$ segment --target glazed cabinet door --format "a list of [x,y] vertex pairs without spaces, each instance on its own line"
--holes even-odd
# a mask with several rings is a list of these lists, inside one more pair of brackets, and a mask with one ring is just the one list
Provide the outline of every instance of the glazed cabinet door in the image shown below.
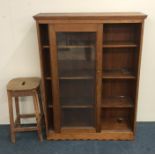
[[77,131],[84,130],[89,130],[100,131],[100,109],[101,99],[102,63],[102,34],[102,26],[97,24],[56,24],[54,25],[50,25],[50,35],[51,57],[52,61],[51,68],[52,66],[53,96],[54,124],[55,132]]

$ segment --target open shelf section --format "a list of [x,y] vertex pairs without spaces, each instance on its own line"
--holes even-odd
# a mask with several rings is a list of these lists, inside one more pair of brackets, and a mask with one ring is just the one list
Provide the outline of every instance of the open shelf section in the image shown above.
[[51,81],[47,80],[45,80],[45,91],[46,95],[45,99],[47,103],[47,107],[48,106],[52,105],[52,87],[51,89],[52,85]]
[[[48,118],[47,122],[48,120],[48,126],[49,130],[53,131],[54,129],[53,115],[53,108],[48,108],[49,106],[48,104],[47,111],[46,110],[47,114],[46,114]],[[51,106],[52,106],[52,105],[51,104]]]
[[137,64],[138,54],[136,49],[132,48],[111,48],[113,49],[108,48],[104,50],[103,55],[103,78],[106,79],[136,79],[137,77]]
[[51,75],[51,64],[50,57],[50,53],[49,49],[46,49],[42,50],[42,58],[43,60],[42,61],[47,63],[43,63],[43,73],[46,80],[46,77],[50,77]]
[[[51,81],[45,80],[45,95],[46,109],[46,116],[50,119],[47,120],[48,126],[52,131],[53,129],[53,110],[52,106],[53,108],[52,95],[52,90],[51,85],[52,87]],[[52,108],[49,108],[50,107]]]
[[133,101],[128,97],[121,96],[117,97],[111,97],[103,98],[102,101],[102,108],[133,108]]
[[104,82],[102,96],[102,108],[134,108],[135,102],[134,104],[135,96],[135,81],[131,80],[113,80],[109,79],[111,80],[103,80]]
[[109,108],[111,109],[107,108],[109,109],[102,109],[102,113],[101,118],[102,121],[101,126],[102,131],[127,131],[132,130],[132,115],[133,109],[119,108],[118,109],[114,108]]
[[103,132],[104,131],[110,131],[108,130],[117,131],[131,131],[131,128],[129,124],[128,123],[128,119],[127,118],[123,118],[119,117],[121,118],[117,118],[113,117],[115,118],[103,119],[102,120],[102,128],[101,126]]
[[140,24],[134,23],[124,23],[120,24],[115,23],[117,24],[104,24],[103,42],[103,44],[105,48],[118,47],[122,48],[127,47],[137,47],[139,43]]
[[116,69],[118,70],[114,70],[110,69],[112,70],[104,70],[103,73],[103,79],[136,79],[136,75],[135,77],[132,72],[125,69],[119,69],[121,70]]
[[40,39],[42,47],[45,45],[49,45],[49,41],[48,30],[49,32],[48,28],[49,30],[48,24],[40,24],[39,27],[41,39]]
[[137,44],[133,42],[129,42],[128,40],[128,42],[118,41],[107,41],[103,43],[103,48],[134,48],[139,46]]

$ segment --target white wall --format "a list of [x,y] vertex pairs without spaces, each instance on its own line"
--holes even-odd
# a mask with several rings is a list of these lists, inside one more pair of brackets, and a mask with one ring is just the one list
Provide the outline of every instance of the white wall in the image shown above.
[[[140,86],[139,97],[138,120],[141,121],[155,121],[155,58],[154,60],[155,54],[155,0],[90,0],[0,0],[0,124],[7,123],[9,119],[8,114],[6,87],[7,82],[12,78],[22,76],[40,76],[39,63],[39,56],[38,52],[36,31],[35,22],[32,17],[34,15],[41,12],[105,12],[138,11],[148,14],[148,17],[145,24],[144,42],[143,49],[142,62],[141,73]],[[29,103],[25,106],[21,108],[25,111],[31,111],[32,105]],[[26,102],[28,100],[22,99]]]

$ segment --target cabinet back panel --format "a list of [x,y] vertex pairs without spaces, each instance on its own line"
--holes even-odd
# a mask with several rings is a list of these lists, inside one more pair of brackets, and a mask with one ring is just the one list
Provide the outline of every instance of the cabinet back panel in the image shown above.
[[92,80],[60,80],[60,92],[62,104],[65,102],[68,102],[65,104],[95,104],[95,97],[94,99],[95,90],[93,86],[92,88],[92,83],[94,86],[94,81]]
[[53,108],[51,107],[49,108],[48,106],[47,110],[48,124],[48,125],[49,130],[54,130],[53,117]]
[[57,35],[58,40],[57,40],[60,46],[65,45],[65,46],[74,45],[94,45],[96,41],[96,34],[91,32],[92,33],[88,32],[58,32]]
[[46,101],[48,106],[52,105],[52,87],[51,80],[46,80],[45,83],[45,87],[46,97]]
[[104,24],[104,35],[103,33],[104,38],[104,42],[114,41],[121,42],[131,42],[138,43],[140,38],[139,36],[139,32],[140,24]]
[[45,49],[41,52],[43,52],[42,55],[43,59],[42,57],[43,64],[43,68],[44,76],[46,77],[50,77],[51,75],[51,69],[50,65],[51,67],[50,54],[50,50],[49,49]]
[[62,126],[69,127],[81,127],[90,126],[94,126],[94,110],[90,109],[62,109]]
[[115,109],[103,109],[101,114],[101,118],[102,124],[101,122],[102,126],[101,124],[102,127],[102,130],[131,130],[132,128],[133,121],[132,119],[133,109],[117,109],[113,108]]
[[129,71],[134,72],[135,65],[136,61],[136,59],[135,55],[137,55],[137,53],[135,49],[129,48],[124,48],[122,49],[117,48],[113,49],[106,49],[104,50],[103,59],[103,70],[125,70]]
[[79,61],[71,60],[67,60],[69,61],[63,60],[65,61],[59,61],[59,68],[60,68],[59,72],[59,76],[62,77],[82,77],[80,78],[84,77],[84,78],[89,76],[93,78],[94,74],[95,74],[95,70],[94,67],[95,61],[90,61],[88,62],[80,60]]
[[104,80],[103,83],[103,89],[102,93],[103,97],[107,98],[108,97],[122,97],[120,96],[124,97],[122,96],[127,97],[129,97],[133,99],[135,98],[135,81],[125,80]]
[[48,24],[40,24],[39,26],[40,30],[41,40],[41,45],[49,45],[49,41],[48,28]]

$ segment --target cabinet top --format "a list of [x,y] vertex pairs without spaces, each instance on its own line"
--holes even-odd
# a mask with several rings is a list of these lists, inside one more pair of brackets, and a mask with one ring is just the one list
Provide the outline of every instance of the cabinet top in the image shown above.
[[51,20],[51,19],[55,20],[59,19],[57,20],[62,20],[64,19],[69,20],[67,19],[76,20],[74,19],[83,20],[96,20],[94,19],[98,20],[119,19],[144,19],[148,16],[147,15],[139,12],[108,12],[110,13],[106,12],[108,13],[40,13],[34,16],[34,19],[39,20]]

